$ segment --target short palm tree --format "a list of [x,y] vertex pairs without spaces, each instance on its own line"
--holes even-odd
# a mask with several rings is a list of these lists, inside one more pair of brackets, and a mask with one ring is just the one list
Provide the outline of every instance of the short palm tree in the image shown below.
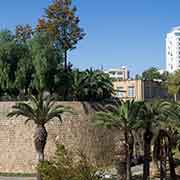
[[87,100],[94,101],[103,99],[108,98],[112,95],[113,91],[113,85],[111,80],[109,76],[106,74],[98,70],[94,71],[91,69],[86,71],[84,75],[85,80],[86,79],[84,83],[84,87],[83,88],[85,96]]
[[62,119],[61,115],[65,112],[70,111],[70,109],[65,107],[61,105],[55,104],[55,102],[53,98],[49,96],[45,98],[44,98],[42,93],[40,93],[37,97],[33,96],[30,97],[30,101],[29,103],[21,102],[18,103],[11,108],[13,109],[8,115],[8,117],[11,117],[16,116],[14,117],[22,116],[26,118],[25,124],[26,122],[32,121],[35,123],[36,127],[34,137],[34,141],[35,147],[37,154],[37,158],[38,162],[42,162],[44,159],[44,151],[47,139],[48,134],[46,129],[45,124],[52,120],[56,118],[60,120],[62,123]]
[[[125,155],[125,163],[120,161],[124,161],[124,159],[116,159],[120,162],[118,162],[118,166],[122,164],[121,168],[117,166],[118,174],[118,180],[129,180],[131,179],[130,156],[130,140],[131,132],[136,121],[136,118],[141,107],[142,102],[136,102],[133,100],[127,100],[129,101],[115,102],[115,103],[111,105],[107,105],[104,110],[105,111],[97,112],[95,118],[96,119],[95,124],[98,126],[103,126],[107,128],[116,128],[118,129],[120,133],[124,132],[124,136],[125,142],[124,151],[121,149],[118,149],[119,152],[124,152],[123,156],[124,157]],[[126,167],[122,167],[123,163]],[[118,155],[119,158],[119,153]]]
[[84,94],[84,87],[86,83],[87,77],[84,72],[80,72],[79,70],[75,70],[73,73],[73,79],[72,88],[73,100],[83,100],[85,92]]

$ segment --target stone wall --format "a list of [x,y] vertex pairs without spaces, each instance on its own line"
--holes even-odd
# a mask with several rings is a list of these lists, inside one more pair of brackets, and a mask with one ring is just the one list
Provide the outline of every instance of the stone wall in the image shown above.
[[[95,128],[92,124],[92,115],[94,111],[92,107],[88,103],[74,102],[61,102],[63,105],[72,107],[75,113],[73,114],[65,113],[63,116],[63,120],[64,120],[62,124],[56,120],[50,122],[46,125],[48,132],[48,139],[47,144],[45,150],[45,158],[48,159],[52,157],[56,148],[55,144],[58,143],[64,144],[67,148],[74,151],[79,150],[84,151],[88,156],[94,163],[107,165],[111,164],[113,158],[114,146],[114,138],[116,133],[109,130],[99,128]],[[36,162],[36,156],[33,141],[34,127],[33,123],[24,124],[24,118],[14,118],[8,119],[6,116],[11,109],[14,102],[0,102],[0,172],[27,173],[31,173],[35,172]]]

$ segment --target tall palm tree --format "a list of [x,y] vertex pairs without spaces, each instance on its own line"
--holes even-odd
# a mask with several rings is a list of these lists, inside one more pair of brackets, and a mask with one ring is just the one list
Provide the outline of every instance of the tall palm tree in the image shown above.
[[169,102],[169,106],[164,110],[166,110],[164,114],[165,114],[165,124],[164,122],[163,127],[164,129],[162,130],[164,135],[168,140],[168,155],[169,163],[170,175],[171,179],[177,180],[177,177],[175,169],[175,164],[173,156],[173,152],[172,151],[175,146],[179,147],[178,146],[178,137],[179,137],[177,133],[180,126],[180,103],[178,102]]
[[37,97],[33,96],[30,97],[30,102],[20,102],[13,106],[12,107],[12,111],[6,116],[11,117],[16,116],[14,117],[22,116],[26,118],[25,124],[26,122],[32,121],[35,123],[36,127],[34,137],[34,142],[37,155],[37,158],[38,162],[42,162],[44,159],[44,150],[47,140],[48,133],[46,129],[45,124],[52,120],[56,118],[60,120],[62,123],[62,119],[61,115],[65,112],[70,112],[70,109],[65,107],[61,105],[56,104],[53,98],[49,96],[45,97],[44,98],[42,93],[40,93]]
[[[118,180],[130,180],[131,178],[130,158],[130,141],[131,131],[133,128],[136,117],[141,107],[142,102],[136,102],[133,100],[129,100],[127,101],[117,102],[113,103],[115,104],[107,105],[104,110],[105,111],[97,112],[95,118],[96,119],[95,124],[98,126],[103,126],[107,128],[113,128],[113,127],[118,129],[121,134],[123,130],[125,142],[124,146],[120,146],[125,148],[124,149],[119,149],[119,151],[123,151],[125,154],[125,163],[120,161],[124,161],[124,159],[119,159],[117,158],[119,162],[117,164],[121,166],[117,167],[118,173]],[[122,166],[126,166],[125,168]],[[121,170],[125,170],[124,172]],[[119,158],[119,153],[118,156]]]
[[149,178],[150,174],[150,169],[151,151],[151,146],[153,135],[153,130],[158,128],[159,126],[160,128],[160,123],[164,120],[168,113],[170,113],[168,109],[169,105],[169,103],[164,101],[154,101],[152,102],[144,102],[144,104],[142,107],[140,112],[139,113],[139,117],[136,119],[138,120],[136,123],[136,128],[142,128],[144,132],[143,134],[144,148],[144,157],[143,176],[143,180],[147,180]]
[[160,129],[154,143],[153,158],[154,161],[160,160],[160,178],[163,179],[166,177],[166,162],[168,157],[169,165],[170,175],[171,179],[172,179],[176,180],[177,178],[175,170],[175,166],[172,149],[174,145],[173,142],[173,136],[169,130],[167,129]]

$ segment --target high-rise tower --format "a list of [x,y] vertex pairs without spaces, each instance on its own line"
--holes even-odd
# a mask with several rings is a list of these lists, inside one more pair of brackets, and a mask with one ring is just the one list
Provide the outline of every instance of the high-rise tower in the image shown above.
[[173,28],[172,31],[167,34],[166,39],[166,70],[171,73],[179,69],[180,69],[180,26]]

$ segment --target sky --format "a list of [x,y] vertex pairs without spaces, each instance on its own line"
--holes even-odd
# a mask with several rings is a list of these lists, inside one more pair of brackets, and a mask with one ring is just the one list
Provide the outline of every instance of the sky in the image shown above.
[[[172,27],[180,25],[180,0],[74,0],[73,3],[78,9],[77,14],[80,18],[81,21],[80,26],[84,29],[87,34],[84,40],[80,41],[76,49],[69,53],[69,59],[75,67],[82,69],[91,68],[101,68],[102,66],[106,69],[111,68],[117,68],[123,65],[127,66],[131,72],[131,74],[141,73],[146,69],[153,66],[161,69],[165,69],[165,41],[166,33],[170,31]],[[43,14],[44,10],[52,1],[50,0],[5,0],[1,0],[0,13],[0,29],[9,29],[14,30],[17,24],[28,24],[35,26],[38,18]]]

